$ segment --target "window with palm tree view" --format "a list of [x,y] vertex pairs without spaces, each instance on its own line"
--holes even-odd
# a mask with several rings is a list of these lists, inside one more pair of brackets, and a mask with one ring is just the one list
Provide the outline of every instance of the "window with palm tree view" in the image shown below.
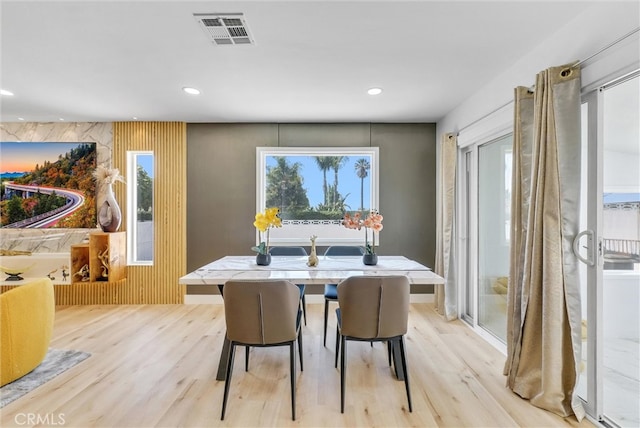
[[310,235],[317,235],[317,245],[329,245],[350,244],[363,245],[363,232],[342,227],[341,221],[346,213],[362,212],[364,216],[372,209],[381,209],[377,206],[378,196],[378,147],[356,148],[282,148],[260,147],[257,151],[257,212],[263,211],[267,207],[278,207],[284,227],[272,229],[270,237],[271,244],[288,245],[308,245]]

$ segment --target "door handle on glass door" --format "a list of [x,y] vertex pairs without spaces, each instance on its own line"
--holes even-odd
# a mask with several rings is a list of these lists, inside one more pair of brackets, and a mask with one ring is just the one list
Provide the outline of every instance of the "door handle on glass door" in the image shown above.
[[[594,253],[596,249],[593,244],[594,238],[594,232],[588,229],[583,231],[582,231],[576,235],[573,241],[573,251],[576,257],[581,261],[589,266],[595,266],[595,258]],[[587,254],[588,258],[584,258],[580,253],[580,240],[583,236],[587,236],[587,244],[584,248],[588,249]]]

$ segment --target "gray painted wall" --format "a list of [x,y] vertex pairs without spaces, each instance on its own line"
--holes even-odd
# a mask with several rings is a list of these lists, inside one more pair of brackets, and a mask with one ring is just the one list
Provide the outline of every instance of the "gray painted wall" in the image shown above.
[[311,146],[334,147],[359,147],[378,146],[380,153],[380,211],[384,216],[384,229],[381,233],[382,244],[377,251],[380,255],[402,255],[432,267],[435,259],[435,247],[436,147],[435,124],[370,124],[366,123],[342,124],[188,124],[187,132],[187,270],[192,271],[203,265],[226,255],[252,255],[251,246],[255,244],[255,230],[253,226],[256,196],[256,146],[293,147]]

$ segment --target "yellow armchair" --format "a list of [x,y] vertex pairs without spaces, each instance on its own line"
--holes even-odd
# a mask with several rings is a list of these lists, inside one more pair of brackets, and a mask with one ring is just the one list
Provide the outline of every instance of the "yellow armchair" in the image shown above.
[[0,387],[29,373],[39,365],[46,355],[51,339],[55,314],[55,301],[52,281],[46,277],[27,284],[19,286],[4,293],[0,294]]

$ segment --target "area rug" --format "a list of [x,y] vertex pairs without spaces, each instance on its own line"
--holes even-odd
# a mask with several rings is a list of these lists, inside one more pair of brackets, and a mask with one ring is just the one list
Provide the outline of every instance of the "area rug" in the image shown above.
[[88,358],[91,354],[84,352],[72,350],[63,350],[50,348],[42,363],[31,372],[24,376],[0,388],[0,408],[1,408],[12,402],[78,364]]

